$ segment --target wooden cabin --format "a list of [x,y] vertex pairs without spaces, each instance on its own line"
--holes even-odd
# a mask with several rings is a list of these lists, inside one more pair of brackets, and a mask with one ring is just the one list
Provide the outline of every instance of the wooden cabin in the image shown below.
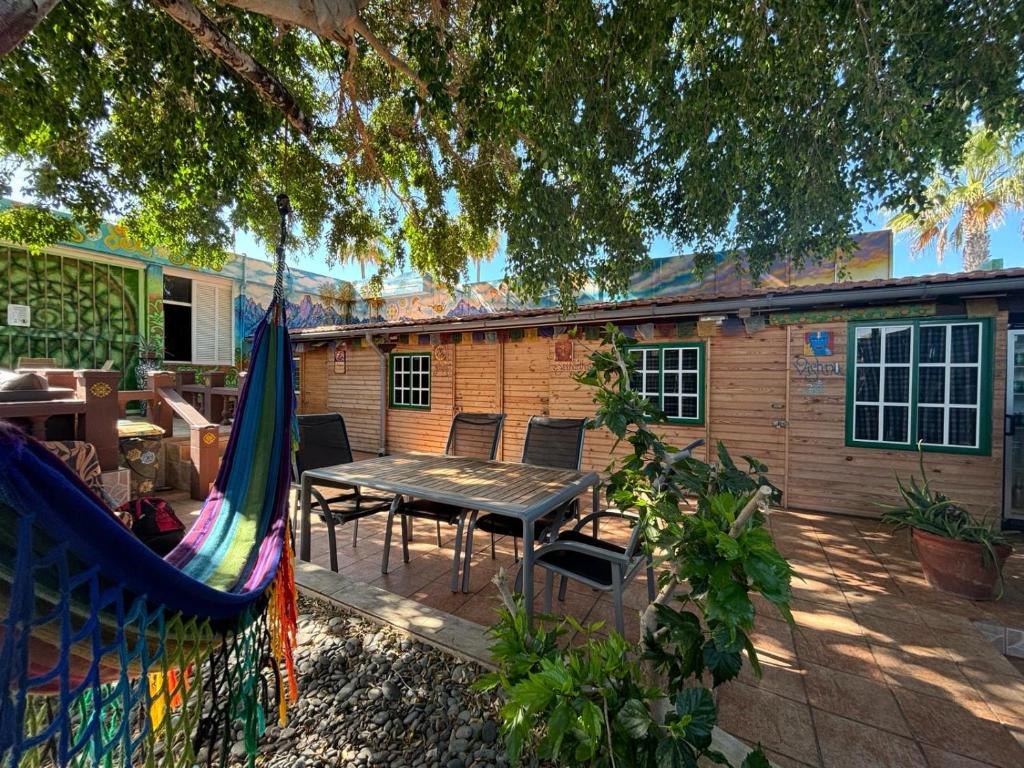
[[[342,412],[355,450],[367,452],[442,451],[452,415],[460,411],[507,413],[498,458],[518,461],[528,418],[535,414],[582,417],[594,415],[592,392],[572,379],[599,343],[599,328],[612,321],[635,341],[636,385],[660,404],[671,420],[660,430],[679,447],[702,437],[711,448],[721,440],[735,457],[750,454],[766,463],[789,508],[877,517],[878,503],[895,499],[895,473],[905,478],[918,471],[917,440],[924,440],[925,464],[935,486],[981,513],[1001,515],[1008,525],[1024,524],[1024,458],[1012,448],[1024,435],[1024,340],[1024,275],[1022,269],[757,290],[731,295],[700,295],[584,306],[565,318],[555,310],[531,310],[425,322],[314,328],[292,333],[300,366],[300,412]],[[584,467],[605,470],[611,458],[612,437],[605,431],[586,434]]]

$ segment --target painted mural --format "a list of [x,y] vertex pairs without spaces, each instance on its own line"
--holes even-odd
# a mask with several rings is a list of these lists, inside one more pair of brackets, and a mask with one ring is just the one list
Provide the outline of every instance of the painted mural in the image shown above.
[[[531,306],[521,300],[504,285],[487,282],[467,283],[451,293],[436,286],[427,278],[408,273],[387,278],[381,298],[368,303],[359,296],[360,283],[347,290],[345,302],[329,299],[330,291],[340,284],[335,278],[289,267],[285,281],[289,325],[295,329],[376,321],[423,321],[472,316],[537,306],[557,306],[558,296],[552,290]],[[147,246],[132,239],[121,227],[104,223],[97,232],[79,231],[66,245],[81,253],[85,264],[89,253],[139,261],[139,269],[121,269],[125,280],[142,280],[141,287],[132,294],[142,304],[142,317],[136,319],[132,333],[145,335],[159,346],[163,338],[163,276],[165,268],[177,268],[231,279],[235,286],[235,320],[236,362],[244,362],[249,338],[270,302],[275,271],[270,261],[237,254],[225,254],[223,261],[210,267],[200,267],[162,248]],[[634,276],[624,300],[695,293],[738,293],[752,285],[731,260],[721,257],[713,270],[699,278],[694,272],[692,255],[661,258]],[[856,252],[844,261],[829,260],[794,270],[782,259],[760,280],[760,286],[805,285],[850,280],[881,279],[891,276],[892,235],[888,230],[858,235]],[[580,304],[609,300],[595,285],[580,294]],[[10,200],[0,199],[0,209],[14,204]],[[8,336],[24,337],[7,329]],[[132,312],[138,313],[140,307],[133,305]],[[119,357],[131,354],[125,349]]]
[[31,254],[21,249],[0,247],[0,282],[5,289],[0,295],[0,318],[6,318],[8,304],[28,306],[31,312],[31,327],[0,325],[0,368],[13,368],[22,357],[53,358],[59,367],[100,368],[108,361],[122,373],[121,389],[135,388],[135,371],[141,327],[139,310],[142,274],[140,269],[53,254]]

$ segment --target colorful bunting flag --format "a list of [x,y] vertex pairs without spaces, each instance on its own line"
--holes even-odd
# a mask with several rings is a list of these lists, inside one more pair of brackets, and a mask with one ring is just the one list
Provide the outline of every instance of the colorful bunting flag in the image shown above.
[[637,338],[645,340],[650,340],[654,338],[654,323],[645,323],[637,326]]
[[510,340],[515,341],[519,341],[524,339],[525,334],[524,329],[518,328],[509,330],[509,336]]
[[602,332],[602,327],[597,325],[589,325],[584,327],[584,335],[587,340],[595,340],[600,339]]
[[753,315],[743,320],[748,334],[753,334],[764,330],[766,323],[765,315]]
[[429,335],[429,343],[434,346],[441,344],[441,333],[433,333]]
[[737,317],[730,316],[725,319],[720,326],[721,335],[731,337],[745,335],[745,327],[743,321]]
[[397,343],[405,345],[409,344],[409,334],[399,334],[397,337]]
[[674,336],[676,329],[676,325],[669,323],[660,323],[655,325],[655,336],[663,338],[670,338]]
[[538,335],[543,338],[551,338],[555,335],[555,330],[553,326],[543,326],[538,329]]
[[494,331],[489,331],[485,333],[485,339],[486,343],[491,344],[497,343],[498,339],[498,333]]
[[472,331],[472,343],[483,343],[485,340],[485,333],[482,331]]
[[429,345],[431,342],[431,334],[419,334],[417,338],[417,343],[422,346],[425,345]]
[[698,326],[698,322],[694,320],[687,320],[676,323],[675,331],[678,338],[689,338],[697,335]]
[[637,337],[637,329],[635,325],[623,325],[619,327],[619,331],[628,338],[635,340]]

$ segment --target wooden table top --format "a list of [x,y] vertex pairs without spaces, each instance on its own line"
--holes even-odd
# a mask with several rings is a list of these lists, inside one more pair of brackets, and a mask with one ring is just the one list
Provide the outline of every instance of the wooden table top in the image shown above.
[[302,474],[315,485],[318,480],[338,482],[455,505],[468,509],[501,514],[527,520],[536,518],[574,498],[600,481],[597,473],[551,468],[510,462],[488,461],[464,457],[421,453],[401,453],[307,471]]

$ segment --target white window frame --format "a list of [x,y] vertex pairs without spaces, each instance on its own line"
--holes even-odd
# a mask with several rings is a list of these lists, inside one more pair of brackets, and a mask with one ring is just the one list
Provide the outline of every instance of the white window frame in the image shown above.
[[[186,279],[192,282],[191,303],[172,300],[163,300],[164,305],[185,306],[190,307],[191,329],[191,360],[165,360],[171,363],[193,365],[234,365],[236,341],[235,334],[235,305],[237,297],[235,281],[221,277],[213,277],[185,270],[164,268],[163,275]],[[230,288],[230,317],[229,328],[230,334],[229,349],[227,355],[219,350],[215,360],[198,360],[196,351],[198,315],[196,311],[196,284],[205,284],[214,288],[215,292],[226,287]],[[215,323],[218,314],[216,304],[212,310]]]
[[[390,354],[389,368],[389,407],[393,408],[406,409],[429,410],[431,406],[432,370],[432,357],[431,353],[399,352]],[[410,387],[398,386],[398,375],[401,374],[410,374]],[[415,373],[421,375],[421,384],[417,386],[413,385],[411,377]],[[420,393],[420,403],[411,403],[411,395],[414,391]],[[415,359],[420,361],[420,368],[417,372],[412,370],[411,361]],[[422,385],[422,375],[426,375],[426,386]]]

